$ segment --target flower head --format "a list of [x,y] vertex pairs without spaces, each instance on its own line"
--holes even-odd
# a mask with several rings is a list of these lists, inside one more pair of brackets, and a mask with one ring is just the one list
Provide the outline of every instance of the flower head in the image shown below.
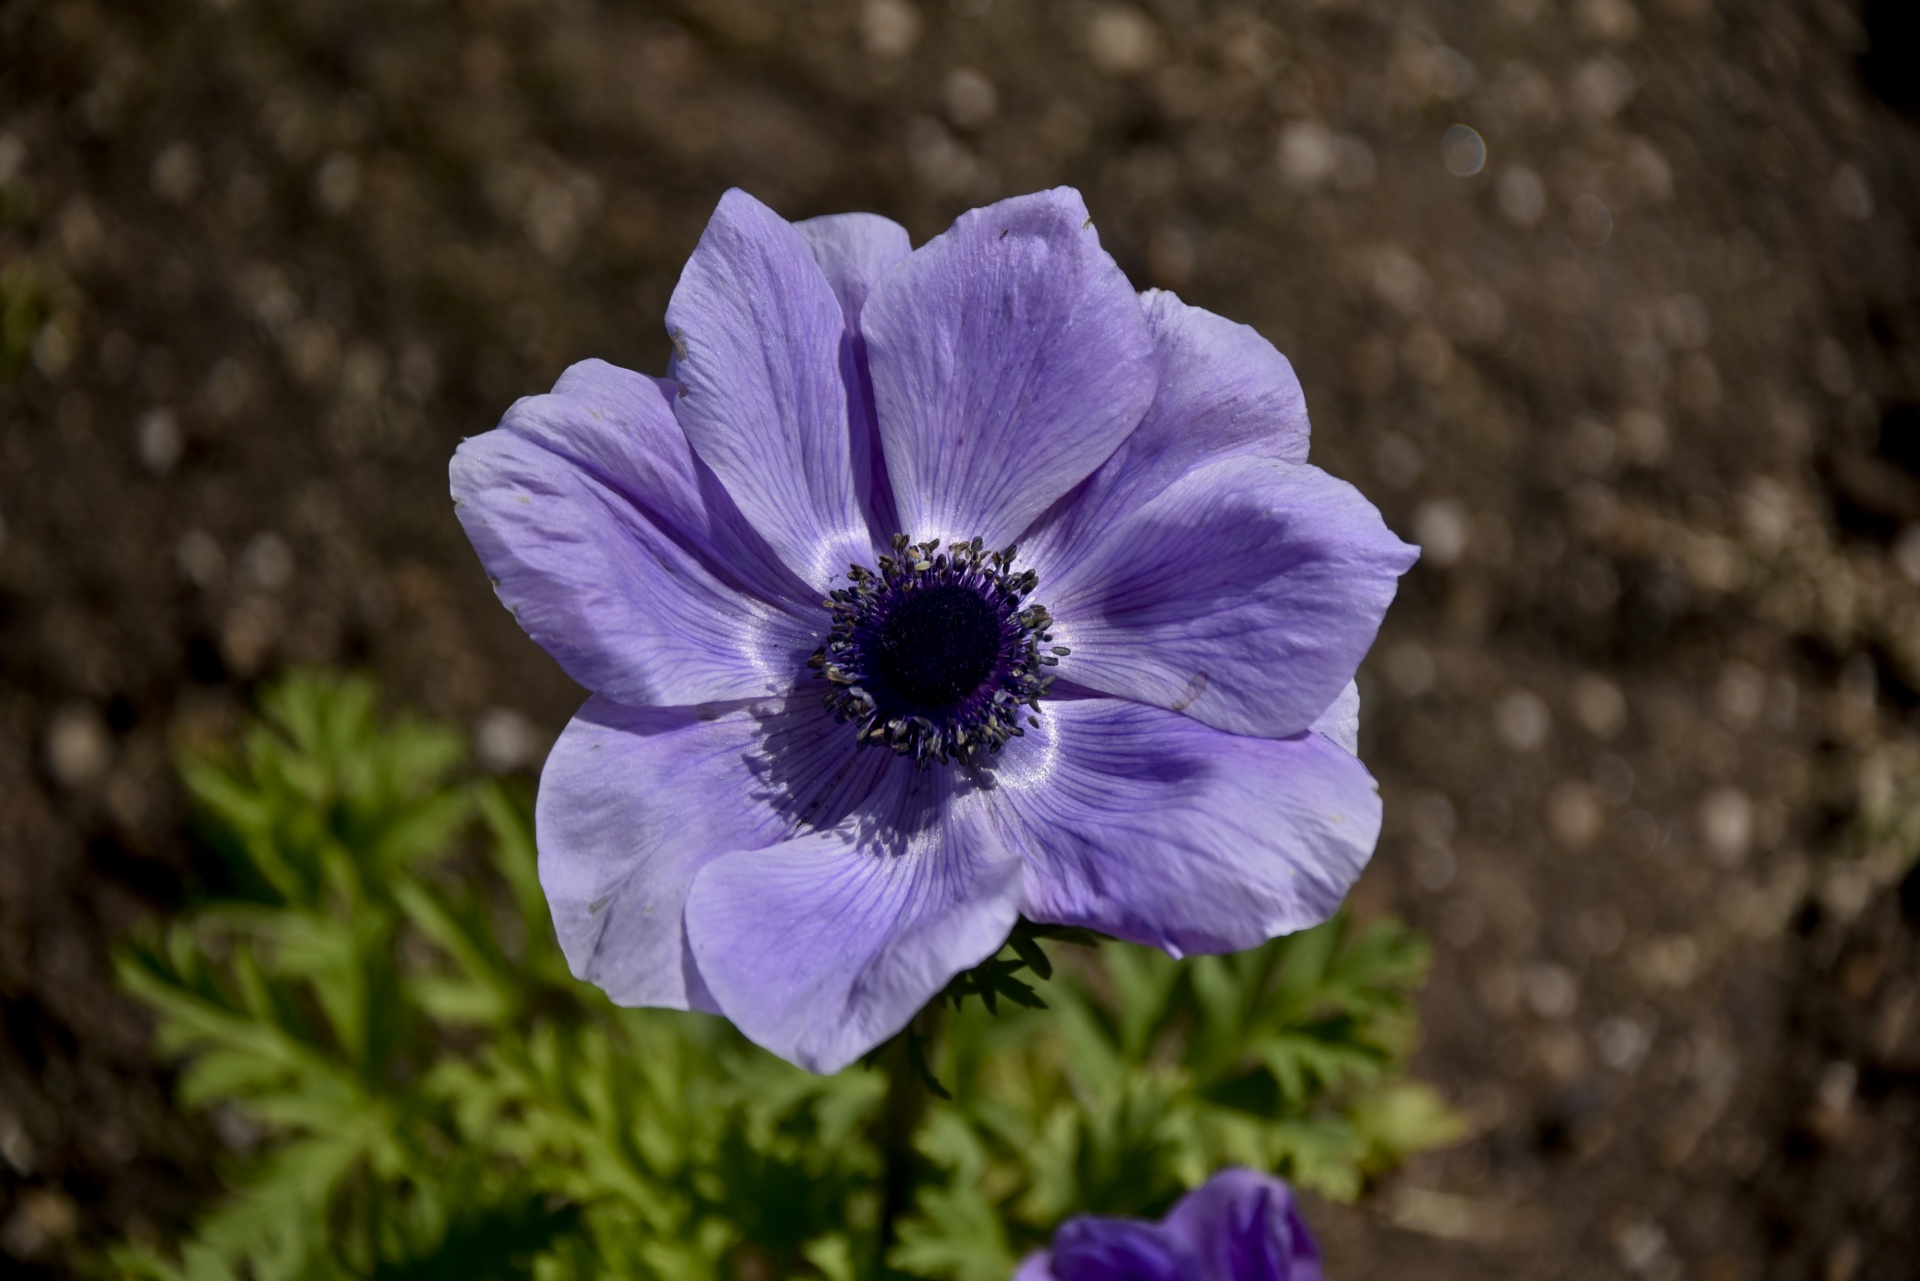
[[671,369],[658,380],[589,360],[461,446],[451,467],[458,514],[503,598],[527,632],[592,693],[547,760],[536,813],[541,874],[569,964],[620,1003],[720,1011],[765,1047],[816,1071],[836,1070],[897,1030],[955,974],[997,951],[1018,916],[1091,928],[1179,953],[1240,949],[1328,917],[1372,852],[1380,802],[1354,751],[1358,705],[1351,679],[1412,556],[1358,492],[1305,463],[1308,421],[1291,367],[1260,335],[1157,292],[1136,295],[1099,242],[1078,193],[1061,188],[975,210],[916,251],[896,223],[859,213],[790,224],[738,190],[723,197],[668,306]]
[[1182,1198],[1159,1224],[1129,1219],[1083,1217],[1070,1220],[1056,1232],[1051,1251],[1034,1254],[1024,1262],[1012,1281],[1323,1281],[1320,1252],[1300,1215],[1289,1187],[1273,1177],[1240,1168],[1218,1171],[1205,1185]]

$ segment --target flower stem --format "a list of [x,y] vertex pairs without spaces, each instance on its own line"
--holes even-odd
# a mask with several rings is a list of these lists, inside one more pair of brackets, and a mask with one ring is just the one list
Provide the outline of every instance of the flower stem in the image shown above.
[[918,1159],[912,1141],[925,1115],[929,1101],[925,1065],[918,1055],[930,1046],[939,1029],[941,1009],[936,1005],[926,1008],[882,1048],[879,1060],[888,1077],[887,1093],[877,1123],[877,1143],[884,1161],[881,1211],[874,1274],[877,1278],[896,1275],[886,1266],[886,1257],[897,1237],[897,1221],[910,1209],[917,1180]]

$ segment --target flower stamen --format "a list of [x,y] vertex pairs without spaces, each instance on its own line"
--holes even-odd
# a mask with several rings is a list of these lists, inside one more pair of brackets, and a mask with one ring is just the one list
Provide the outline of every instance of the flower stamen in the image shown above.
[[1029,724],[1037,726],[1040,701],[1055,681],[1050,669],[1069,651],[1052,645],[1052,616],[1044,606],[1025,602],[1039,582],[1035,571],[1013,569],[1017,548],[987,552],[980,537],[941,548],[936,540],[915,544],[905,534],[894,535],[891,554],[879,557],[877,570],[851,565],[851,586],[833,591],[822,603],[833,620],[826,643],[807,661],[830,685],[822,702],[842,723],[853,723],[859,746],[882,744],[922,766],[998,752],[1009,739],[1025,734],[1019,723],[1024,706]]

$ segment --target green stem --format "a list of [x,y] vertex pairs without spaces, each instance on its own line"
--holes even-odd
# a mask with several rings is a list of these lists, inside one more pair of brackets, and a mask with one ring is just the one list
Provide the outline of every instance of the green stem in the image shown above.
[[921,1072],[914,1064],[912,1038],[919,1037],[923,1048],[929,1048],[938,1030],[940,1008],[932,1005],[915,1016],[914,1020],[883,1047],[879,1061],[889,1077],[887,1092],[877,1124],[877,1144],[884,1160],[882,1200],[874,1274],[877,1278],[894,1275],[884,1262],[897,1237],[897,1221],[910,1209],[917,1180],[918,1159],[912,1141],[925,1115],[930,1097]]

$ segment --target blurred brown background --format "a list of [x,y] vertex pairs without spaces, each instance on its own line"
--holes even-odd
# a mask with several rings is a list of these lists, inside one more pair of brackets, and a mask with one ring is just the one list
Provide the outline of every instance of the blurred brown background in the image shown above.
[[1060,182],[1078,184],[1128,273],[1260,328],[1296,361],[1314,415],[1316,461],[1359,484],[1425,551],[1365,672],[1365,751],[1388,795],[1388,831],[1360,902],[1405,913],[1436,940],[1421,1066],[1471,1118],[1474,1137],[1389,1181],[1356,1210],[1315,1205],[1339,1277],[1905,1280],[1920,1268],[1920,881],[1906,874],[1920,830],[1920,293],[1914,277],[1920,170],[1913,7],[1902,0],[1137,0],[1126,6],[1067,0],[165,0],[12,0],[0,8],[0,1121],[0,1273],[58,1277],[107,1239],[162,1237],[212,1191],[219,1149],[250,1137],[221,1118],[176,1116],[138,1015],[110,984],[109,947],[136,919],[180,903],[195,869],[168,752],[232,724],[255,681],[292,662],[368,665],[396,695],[470,727],[489,768],[531,769],[579,696],[495,604],[444,497],[451,448],[582,356],[659,369],[665,299],[719,192],[740,184],[790,216],[869,208],[928,236],[969,205]]

